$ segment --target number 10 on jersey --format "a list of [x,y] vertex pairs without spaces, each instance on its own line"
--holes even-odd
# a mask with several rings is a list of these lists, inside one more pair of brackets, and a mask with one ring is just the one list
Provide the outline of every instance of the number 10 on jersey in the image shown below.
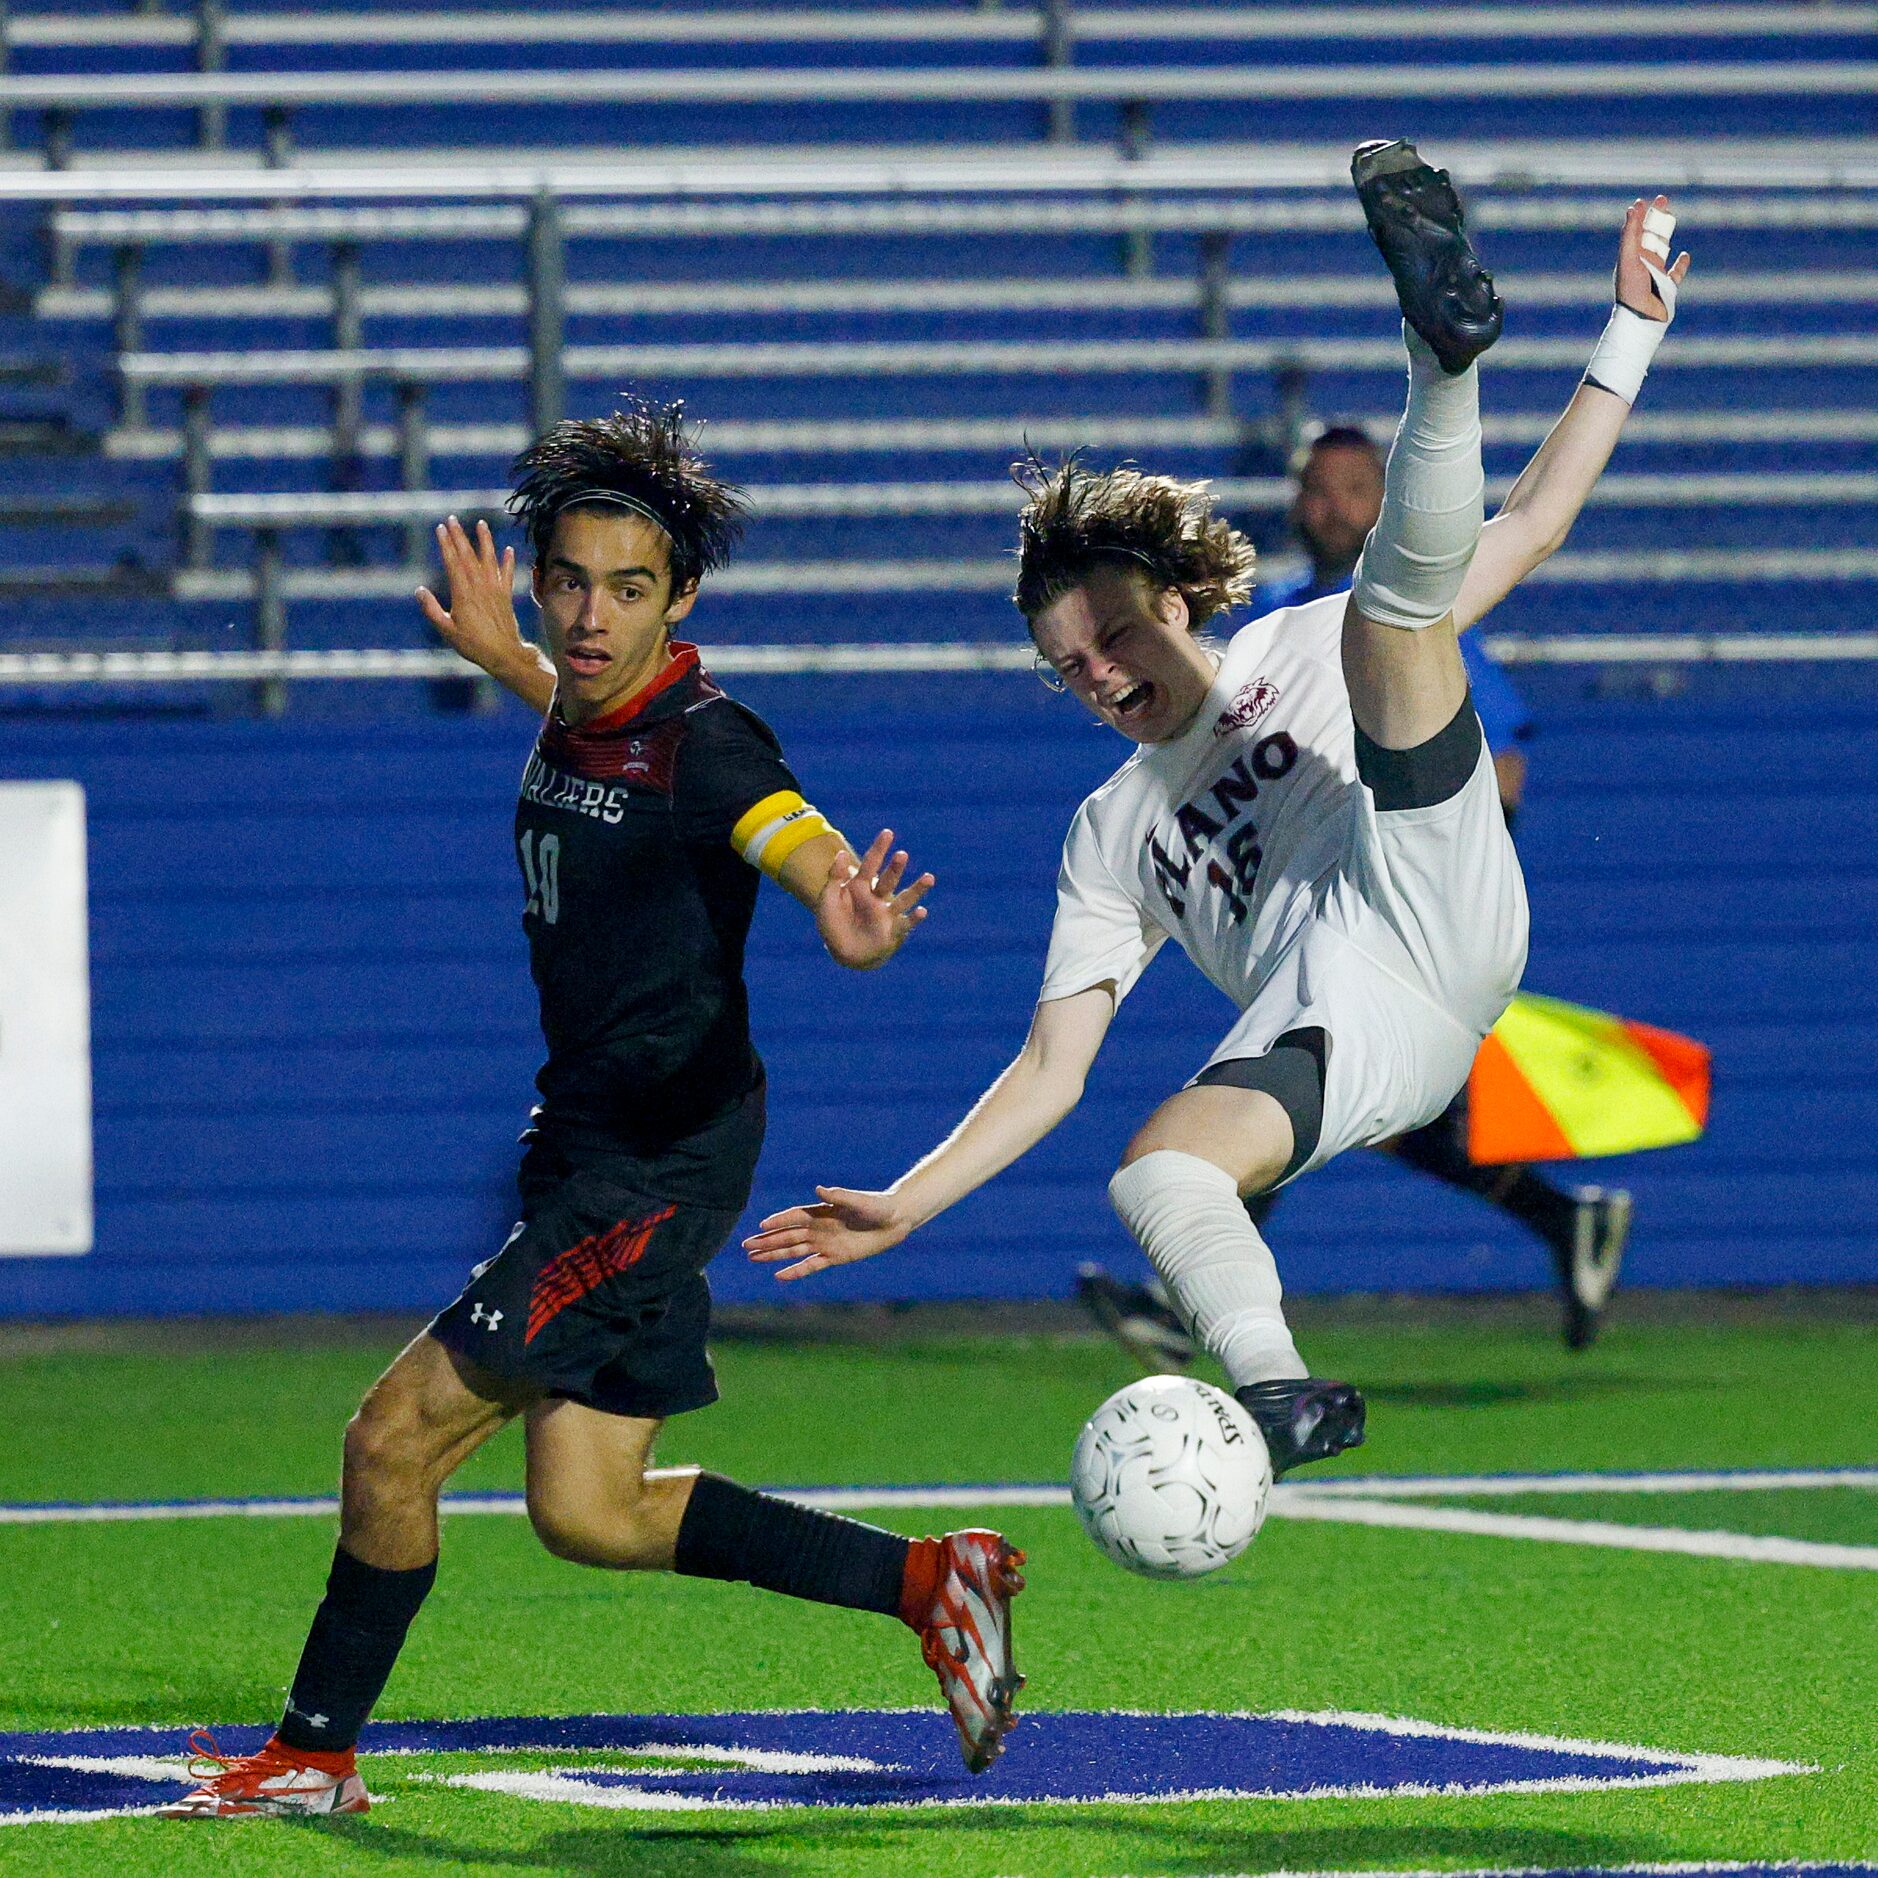
[[557,834],[544,832],[537,838],[533,829],[523,829],[518,836],[519,856],[529,897],[525,909],[525,916],[538,916],[550,925],[558,923],[559,903],[559,868],[560,840]]

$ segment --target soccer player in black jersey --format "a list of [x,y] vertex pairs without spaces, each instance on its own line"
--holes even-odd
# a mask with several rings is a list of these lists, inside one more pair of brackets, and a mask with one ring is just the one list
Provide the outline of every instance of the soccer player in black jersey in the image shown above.
[[204,1740],[197,1789],[164,1812],[183,1818],[364,1811],[369,1803],[353,1747],[436,1573],[440,1487],[502,1425],[524,1419],[529,1518],[549,1551],[580,1564],[739,1580],[807,1599],[900,1616],[922,1639],[974,1772],[999,1754],[1017,1688],[1009,1621],[1023,1556],[987,1530],[917,1541],[753,1491],[712,1473],[649,1466],[662,1419],[714,1401],[704,1267],[725,1242],[748,1196],[763,1131],[763,1072],[751,1044],[741,963],[762,872],[809,908],[831,956],[856,970],[883,964],[922,918],[930,875],[901,886],[908,860],[884,830],[860,861],[801,793],[770,729],[710,682],[696,648],[671,636],[739,534],[742,500],[695,456],[677,408],[637,406],[601,420],[560,423],[521,456],[511,507],[530,538],[546,656],[522,641],[510,599],[514,557],[450,521],[438,531],[452,605],[421,589],[420,604],[446,640],[546,713],[522,786],[515,827],[526,931],[548,1049],[521,1170],[521,1220],[504,1246],[374,1385],[345,1433],[340,1543],[278,1731],[258,1755],[223,1758]]

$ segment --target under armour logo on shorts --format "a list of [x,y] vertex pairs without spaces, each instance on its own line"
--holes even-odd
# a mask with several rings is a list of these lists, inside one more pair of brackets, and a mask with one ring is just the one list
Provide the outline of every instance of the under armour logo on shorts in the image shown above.
[[493,1333],[498,1327],[504,1314],[500,1309],[488,1310],[479,1301],[472,1309],[471,1320],[473,1324],[482,1324]]

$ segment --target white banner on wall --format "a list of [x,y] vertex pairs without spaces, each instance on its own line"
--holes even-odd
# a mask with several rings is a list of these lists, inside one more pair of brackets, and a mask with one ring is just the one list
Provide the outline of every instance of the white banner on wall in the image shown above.
[[90,1251],[93,1239],[93,1184],[85,798],[80,784],[64,782],[0,783],[0,1254],[70,1254]]

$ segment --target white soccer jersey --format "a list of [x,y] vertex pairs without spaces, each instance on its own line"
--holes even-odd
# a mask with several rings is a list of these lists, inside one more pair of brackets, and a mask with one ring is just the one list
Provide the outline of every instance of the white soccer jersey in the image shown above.
[[1347,595],[1336,594],[1253,621],[1231,639],[1208,697],[1188,729],[1172,742],[1140,746],[1120,770],[1080,805],[1065,842],[1042,1000],[1062,998],[1110,979],[1124,997],[1166,938],[1174,938],[1208,979],[1243,1010],[1259,987],[1263,965],[1279,952],[1311,910],[1313,884],[1352,860],[1367,799],[1356,773],[1353,724],[1339,653]]
[[1469,780],[1447,800],[1379,814],[1355,770],[1355,730],[1340,660],[1346,595],[1335,595],[1256,620],[1232,638],[1206,701],[1187,732],[1169,744],[1145,745],[1078,809],[1066,841],[1042,1000],[1060,999],[1112,979],[1120,999],[1170,935],[1242,1013],[1213,1053],[1212,1063],[1262,1056],[1280,1036],[1315,1027],[1327,1040],[1322,1126],[1300,1172],[1355,1144],[1381,1141],[1437,1116],[1463,1084],[1479,1043],[1506,1005],[1525,965],[1527,899],[1484,742]]

